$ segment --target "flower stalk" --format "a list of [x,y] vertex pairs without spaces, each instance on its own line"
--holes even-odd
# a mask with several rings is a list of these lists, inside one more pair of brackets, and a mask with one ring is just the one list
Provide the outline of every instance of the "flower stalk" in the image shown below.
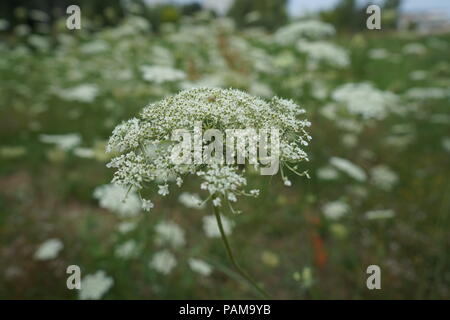
[[270,295],[263,289],[249,276],[247,272],[240,267],[235,258],[232,251],[230,246],[222,224],[221,215],[220,217],[219,207],[213,206],[215,215],[220,232],[222,240],[224,244],[229,258],[234,268],[240,276],[244,278],[254,289],[266,299],[271,299]]

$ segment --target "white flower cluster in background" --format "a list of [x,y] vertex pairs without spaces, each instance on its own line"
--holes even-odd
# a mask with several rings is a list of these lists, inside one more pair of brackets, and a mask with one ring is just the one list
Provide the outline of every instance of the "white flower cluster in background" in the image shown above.
[[94,84],[81,84],[74,87],[62,89],[58,89],[55,91],[56,95],[62,99],[70,101],[74,101],[86,103],[92,103],[99,94],[99,88]]
[[388,167],[383,165],[378,165],[380,166],[373,167],[370,171],[372,183],[379,188],[386,191],[390,191],[395,185],[398,181],[398,176],[393,170]]
[[419,43],[409,43],[403,47],[403,53],[413,55],[422,55],[426,53],[427,49],[423,44]]
[[149,66],[145,65],[140,68],[144,80],[155,83],[160,84],[167,82],[181,81],[181,80],[185,79],[186,75],[183,71],[171,68],[171,67],[160,66],[154,65],[156,66]]
[[384,48],[374,48],[369,51],[368,56],[372,59],[376,60],[385,59],[389,57],[390,55],[389,51],[388,51]]
[[136,257],[139,252],[139,249],[137,244],[135,240],[129,240],[117,246],[114,253],[117,258],[126,259],[124,260],[130,259]]
[[346,109],[349,113],[359,115],[366,119],[382,119],[386,117],[388,113],[398,106],[398,97],[391,92],[379,90],[369,83],[364,82],[362,83],[350,83],[342,85],[335,89],[332,95],[333,100]]
[[197,209],[201,209],[205,208],[205,204],[200,198],[198,194],[193,194],[186,192],[182,192],[184,193],[181,193],[178,199],[180,203],[181,203],[188,208]]
[[349,66],[350,62],[350,59],[346,50],[330,42],[324,41],[316,41],[312,42],[300,40],[297,44],[297,50],[302,53],[305,53],[308,57],[308,69],[315,70],[321,64],[329,65],[334,67],[343,68]]
[[349,212],[349,207],[345,202],[341,201],[334,201],[324,205],[322,208],[323,213],[325,217],[331,220],[337,220],[339,219]]
[[162,250],[155,253],[152,258],[149,264],[149,267],[161,273],[167,275],[168,273],[169,275],[172,270],[177,265],[177,261],[175,257],[170,251],[166,250]]
[[53,144],[57,146],[60,149],[65,151],[70,150],[80,145],[81,141],[81,137],[79,134],[75,133],[71,133],[67,134],[55,135],[43,134],[39,135],[39,140],[44,143]]
[[48,260],[56,258],[61,250],[62,250],[64,246],[60,239],[49,239],[40,245],[36,252],[35,251],[34,258],[37,260]]
[[107,276],[103,270],[99,270],[94,274],[90,274],[84,277],[81,282],[81,289],[79,292],[79,298],[82,300],[89,300],[87,299],[96,300],[101,299],[107,292],[112,286],[114,282],[112,278]]
[[[203,217],[203,229],[207,237],[212,238],[220,238],[221,236],[220,230],[215,216],[213,215],[208,215]],[[221,214],[221,219],[223,228],[226,235],[230,235],[232,232],[234,226],[233,221],[222,215]]]
[[395,216],[395,212],[391,209],[380,209],[378,210],[372,210],[365,213],[365,217],[369,220],[376,220],[389,219],[394,217]]
[[274,36],[276,42],[283,44],[293,43],[300,39],[309,39],[314,40],[321,39],[325,37],[332,36],[336,33],[334,26],[317,20],[306,20],[293,23],[278,29]]
[[169,221],[163,221],[158,223],[155,227],[156,236],[155,239],[155,243],[158,245],[167,245],[176,248],[182,247],[186,244],[185,237],[185,233],[183,229],[177,224],[173,222]]
[[350,161],[346,159],[338,157],[334,157],[330,158],[330,164],[339,170],[345,173],[352,178],[358,181],[363,182],[367,179],[367,176],[364,170]]
[[[174,130],[184,129],[195,134],[195,124],[201,123],[201,131],[212,128],[224,133],[229,129],[244,129],[248,128],[269,130],[276,127],[280,135],[280,146],[275,155],[279,156],[281,171],[284,165],[292,171],[296,172],[296,166],[300,161],[309,160],[302,146],[307,146],[311,138],[305,130],[310,126],[310,122],[300,117],[306,112],[293,102],[275,97],[268,101],[263,100],[238,90],[230,89],[200,88],[183,91],[176,95],[150,105],[143,109],[138,119],[134,118],[117,126],[109,140],[107,150],[121,153],[107,165],[116,169],[113,182],[138,191],[152,182],[158,185],[160,195],[165,196],[170,192],[169,183],[175,181],[177,186],[181,186],[184,177],[189,174],[196,174],[202,178],[201,189],[207,190],[214,198],[216,207],[222,204],[218,196],[228,201],[235,202],[238,196],[256,196],[259,191],[255,190],[246,193],[244,189],[247,183],[243,170],[235,163],[231,164],[222,162],[181,164],[173,163],[172,150],[178,141],[171,140]],[[207,146],[204,140],[200,152],[201,155]]]
[[209,276],[212,272],[213,271],[211,265],[202,260],[193,258],[190,258],[188,262],[191,269],[193,271],[203,276]]
[[450,93],[448,89],[449,88],[429,87],[413,87],[415,88],[411,88],[405,93],[405,97],[410,100],[415,101],[421,101],[435,99],[441,99],[450,98]]
[[118,216],[123,218],[136,216],[141,211],[142,205],[140,200],[137,194],[132,190],[130,190],[122,186],[114,184],[108,184],[97,187],[94,191],[93,195],[99,202],[100,207],[107,209],[117,214]]

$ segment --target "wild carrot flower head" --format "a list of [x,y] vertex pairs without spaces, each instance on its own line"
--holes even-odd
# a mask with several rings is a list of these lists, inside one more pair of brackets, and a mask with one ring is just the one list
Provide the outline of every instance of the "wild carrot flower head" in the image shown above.
[[[201,189],[208,191],[216,206],[221,206],[221,200],[234,202],[239,195],[257,195],[257,190],[244,191],[247,181],[245,177],[245,164],[250,164],[257,168],[268,167],[267,159],[276,157],[284,179],[283,166],[295,172],[297,163],[308,159],[303,147],[307,145],[311,138],[305,130],[311,123],[300,117],[306,112],[292,101],[275,97],[267,101],[233,89],[199,88],[183,91],[176,95],[151,104],[144,108],[138,117],[129,120],[117,126],[109,140],[107,151],[119,153],[107,166],[117,168],[112,182],[141,190],[154,182],[158,187],[158,193],[165,197],[170,191],[171,183],[181,186],[185,177],[190,174],[196,175],[202,179]],[[214,155],[214,159],[206,157],[208,152]],[[240,134],[246,134],[247,140],[242,140]],[[244,157],[244,162],[239,162],[239,156]],[[264,150],[256,153],[256,147]],[[222,141],[221,135],[227,136]],[[263,133],[268,135],[261,139]],[[216,143],[211,150],[212,142]],[[255,156],[252,161],[250,154]]]

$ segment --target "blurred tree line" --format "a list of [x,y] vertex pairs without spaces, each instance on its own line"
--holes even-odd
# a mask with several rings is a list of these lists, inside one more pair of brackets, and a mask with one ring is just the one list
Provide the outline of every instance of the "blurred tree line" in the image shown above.
[[340,31],[354,32],[359,31],[366,30],[366,21],[369,16],[366,12],[367,7],[372,4],[376,4],[380,5],[381,11],[381,22],[382,30],[396,29],[399,15],[399,11],[402,0],[385,0],[380,4],[379,2],[367,1],[363,4],[362,4],[356,0],[341,0],[335,7],[330,10],[324,11],[320,13],[320,17],[324,21],[332,24]]
[[[191,3],[183,5],[176,5],[170,1],[153,5],[147,0],[16,0],[12,1],[0,1],[0,19],[6,19],[13,27],[20,24],[26,24],[34,29],[36,25],[51,25],[58,19],[66,17],[66,8],[70,5],[77,5],[81,8],[82,18],[89,18],[90,26],[95,28],[107,25],[115,25],[129,13],[135,14],[145,18],[149,21],[155,31],[158,31],[160,24],[167,22],[178,22],[182,16],[194,14],[202,9],[201,4],[195,0]],[[269,30],[273,30],[288,22],[287,4],[288,0],[234,0],[227,15],[235,20],[238,26],[244,27],[251,26],[265,27]],[[363,6],[359,0],[341,0],[334,8],[320,13],[321,19],[332,24],[340,31],[360,31],[365,29],[368,16],[366,9],[372,2],[367,0]],[[382,29],[392,29],[396,28],[401,0],[385,0],[381,5]],[[42,13],[47,14],[46,19]]]
[[165,22],[178,22],[183,15],[191,15],[201,10],[200,4],[195,2],[180,6],[172,4],[163,4],[152,5],[143,0],[15,0],[13,1],[0,1],[0,18],[8,21],[11,27],[24,24],[27,25],[36,31],[36,28],[43,25],[50,26],[59,19],[63,19],[68,16],[66,9],[71,5],[78,5],[81,10],[81,15],[82,19],[89,19],[89,28],[98,28],[103,26],[114,25],[118,23],[129,14],[133,14],[138,15],[147,19],[155,30],[158,30],[160,25]]
[[[14,0],[14,1],[0,1],[0,18],[8,21],[12,27],[22,24],[26,24],[35,30],[37,26],[45,25],[49,26],[59,19],[66,17],[66,8],[71,5],[78,5],[81,9],[82,20],[86,18],[90,21],[90,27],[99,27],[116,24],[129,13],[135,14],[148,19],[154,30],[158,30],[160,25],[165,22],[178,22],[182,16],[194,14],[202,9],[201,3],[195,1],[182,5],[177,5],[173,2],[151,4],[151,1],[141,0]],[[234,19],[239,26],[261,26],[272,30],[286,23],[288,19],[286,8],[287,0],[234,0],[227,16]]]
[[264,27],[270,30],[273,30],[282,25],[286,24],[288,19],[286,7],[287,3],[287,0],[238,0],[234,1],[233,5],[229,11],[228,15],[234,19],[239,26],[255,26]]

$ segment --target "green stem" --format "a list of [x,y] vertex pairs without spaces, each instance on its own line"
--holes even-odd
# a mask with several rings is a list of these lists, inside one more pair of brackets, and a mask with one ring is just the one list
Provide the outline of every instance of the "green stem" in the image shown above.
[[218,207],[213,206],[215,215],[221,235],[224,244],[229,258],[233,266],[238,273],[246,280],[250,283],[252,287],[262,295],[265,299],[270,299],[270,296],[265,290],[258,286],[256,282],[240,267],[236,261],[223,228],[222,222],[220,214]]

